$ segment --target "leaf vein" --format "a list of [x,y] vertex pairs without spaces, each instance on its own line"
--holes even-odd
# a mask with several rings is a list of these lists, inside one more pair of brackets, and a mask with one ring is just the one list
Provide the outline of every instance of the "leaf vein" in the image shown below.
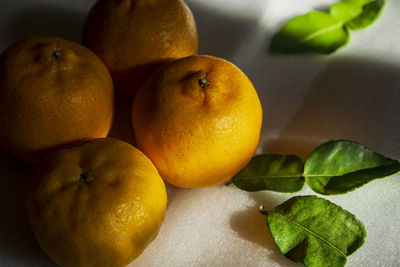
[[344,26],[342,22],[337,23],[339,24],[335,24],[325,28],[323,28],[305,37],[297,42],[294,46],[297,46],[307,42],[313,39],[318,36],[329,32],[332,31],[336,30]]
[[[364,171],[372,171],[379,168],[386,167],[393,167],[400,166],[397,162],[389,164],[371,167],[369,168],[362,168],[357,170],[349,171],[345,173],[327,174],[308,174],[304,173],[303,175],[306,177],[338,177],[347,175],[354,174]],[[395,171],[394,174],[398,172],[400,171]]]
[[319,235],[308,229],[302,225],[288,218],[281,214],[277,213],[270,213],[277,216],[294,225],[306,232],[307,232],[323,242],[324,243],[331,247],[335,250],[341,255],[346,258],[347,258],[346,254],[334,245],[328,241],[321,237]]

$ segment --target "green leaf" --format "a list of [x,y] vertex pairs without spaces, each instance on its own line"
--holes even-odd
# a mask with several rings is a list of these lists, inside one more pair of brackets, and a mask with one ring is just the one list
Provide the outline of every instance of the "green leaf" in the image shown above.
[[377,1],[375,0],[343,0],[340,2],[351,2],[357,5],[362,6],[363,6],[372,2]]
[[250,191],[268,190],[282,192],[297,192],[301,190],[304,184],[304,179],[302,176],[304,163],[299,157],[292,155],[282,155],[268,154],[264,155],[255,156],[246,167],[233,177],[232,182],[239,188],[243,190]]
[[400,163],[396,161],[374,152],[362,145],[352,141],[341,140],[337,141],[330,141],[321,145],[315,149],[306,161],[304,169],[304,175],[307,183],[315,192],[326,195],[341,194],[351,191],[373,180],[395,174],[400,171]]
[[290,199],[274,209],[270,212],[266,212],[260,207],[261,213],[267,216],[267,223],[269,230],[277,245],[285,256],[294,261],[301,262],[310,267],[323,267],[328,266],[333,267],[345,265],[348,256],[353,253],[364,244],[366,236],[366,231],[364,226],[354,215],[335,204],[325,199],[314,196],[298,196]]
[[349,22],[346,26],[354,30],[364,28],[370,25],[378,19],[382,11],[385,4],[385,0],[376,0],[364,6],[362,13],[358,16]]
[[343,23],[332,16],[330,14],[318,11],[314,11],[307,14],[296,17],[290,20],[273,38],[270,48],[272,52],[285,53],[306,53],[310,52],[319,53],[331,53],[348,42],[349,38],[349,34]]
[[344,0],[333,4],[330,8],[330,14],[338,20],[345,24],[357,17],[363,12],[363,6],[375,0]]

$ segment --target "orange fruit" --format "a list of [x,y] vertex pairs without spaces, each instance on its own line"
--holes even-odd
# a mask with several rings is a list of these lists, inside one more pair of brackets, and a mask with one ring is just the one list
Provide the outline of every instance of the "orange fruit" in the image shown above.
[[152,160],[165,181],[179,187],[206,187],[221,183],[229,179],[249,162],[256,150],[260,135],[262,120],[262,108],[256,91],[247,76],[237,67],[231,63],[222,59],[205,55],[187,57],[170,63],[163,67],[153,75],[139,92],[134,101],[132,115],[135,136],[138,147]]
[[130,94],[135,95],[147,78],[160,66],[171,60],[196,54],[198,47],[198,37],[194,18],[188,6],[181,0],[99,0],[92,8],[87,17],[83,30],[83,43],[99,55],[111,72],[116,89]]
[[81,145],[57,151],[41,163],[34,177],[27,201],[27,211],[31,227],[40,246],[54,262],[61,266],[87,267],[94,266],[125,266],[141,254],[148,244],[155,239],[165,216],[167,199],[165,185],[151,161],[140,151],[127,143],[116,139],[104,138],[89,141]]
[[106,67],[96,55],[85,47],[75,42],[53,37],[33,37],[18,42],[6,50],[0,58],[0,146],[4,148],[16,156],[31,163],[36,163],[53,150],[66,145],[95,138],[104,137],[108,134],[112,123],[114,110],[114,95],[111,77]]

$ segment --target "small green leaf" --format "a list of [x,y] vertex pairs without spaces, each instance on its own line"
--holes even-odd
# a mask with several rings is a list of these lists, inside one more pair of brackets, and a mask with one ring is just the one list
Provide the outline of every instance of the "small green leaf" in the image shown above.
[[366,27],[370,25],[378,19],[382,11],[385,4],[385,0],[375,0],[368,4],[363,7],[363,10],[361,14],[349,22],[346,26],[354,30],[361,29]]
[[310,52],[321,53],[331,53],[348,42],[349,38],[349,34],[343,23],[332,16],[330,14],[318,11],[314,11],[307,14],[296,17],[290,20],[273,38],[270,48],[272,52],[285,53],[306,53]]
[[363,7],[361,6],[365,6],[365,5],[375,1],[377,0],[343,0],[340,2],[350,2],[354,4]]
[[310,267],[323,267],[328,266],[333,267],[345,265],[348,256],[353,253],[364,244],[366,236],[366,231],[364,226],[354,215],[335,204],[325,199],[314,196],[298,196],[290,199],[269,212],[261,210],[261,213],[267,216],[267,223],[269,230],[277,245],[285,256],[294,261],[301,262]]
[[359,16],[363,11],[363,6],[375,0],[344,0],[333,4],[330,8],[330,14],[338,20],[342,22],[344,24],[348,23],[349,21]]
[[304,163],[299,157],[292,155],[282,155],[268,154],[264,155],[255,156],[246,167],[233,177],[232,182],[239,188],[243,190],[250,191],[268,190],[282,192],[297,192],[301,190],[304,184],[304,179],[302,176]]
[[306,161],[304,169],[304,175],[307,183],[315,192],[326,195],[341,194],[351,191],[373,180],[395,174],[400,171],[400,163],[396,161],[374,152],[362,145],[352,141],[341,140],[337,141],[330,141],[321,145],[315,149]]

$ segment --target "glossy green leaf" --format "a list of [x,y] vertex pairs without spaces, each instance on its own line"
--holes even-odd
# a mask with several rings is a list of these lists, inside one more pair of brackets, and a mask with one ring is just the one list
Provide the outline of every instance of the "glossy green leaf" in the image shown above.
[[363,12],[363,7],[367,4],[375,0],[344,0],[333,4],[330,8],[330,14],[338,20],[345,24],[357,17]]
[[337,141],[330,141],[321,145],[315,149],[306,161],[304,169],[304,175],[307,183],[315,192],[326,195],[341,194],[351,191],[373,180],[395,174],[400,171],[400,163],[396,161],[374,152],[362,145],[352,141],[341,140]]
[[290,20],[273,38],[270,48],[272,52],[279,53],[307,53],[311,52],[318,53],[331,53],[348,42],[349,38],[349,34],[343,23],[332,16],[330,14],[318,11],[314,11],[307,14],[296,17]]
[[290,199],[269,212],[265,211],[260,208],[261,213],[267,216],[267,223],[269,230],[277,245],[285,256],[294,261],[301,262],[310,267],[329,267],[344,266],[348,257],[364,244],[366,236],[366,231],[364,226],[354,215],[335,204],[325,199],[314,196],[298,196]]
[[243,190],[250,191],[268,190],[282,192],[297,192],[301,190],[304,184],[304,178],[302,177],[304,164],[302,160],[298,157],[293,155],[282,155],[269,154],[263,155],[255,156],[246,167],[233,177],[232,182],[239,188]]
[[352,20],[347,24],[348,27],[352,29],[361,29],[366,27],[370,25],[378,19],[382,11],[385,4],[385,0],[375,0],[368,4],[363,7],[363,10],[361,14]]

